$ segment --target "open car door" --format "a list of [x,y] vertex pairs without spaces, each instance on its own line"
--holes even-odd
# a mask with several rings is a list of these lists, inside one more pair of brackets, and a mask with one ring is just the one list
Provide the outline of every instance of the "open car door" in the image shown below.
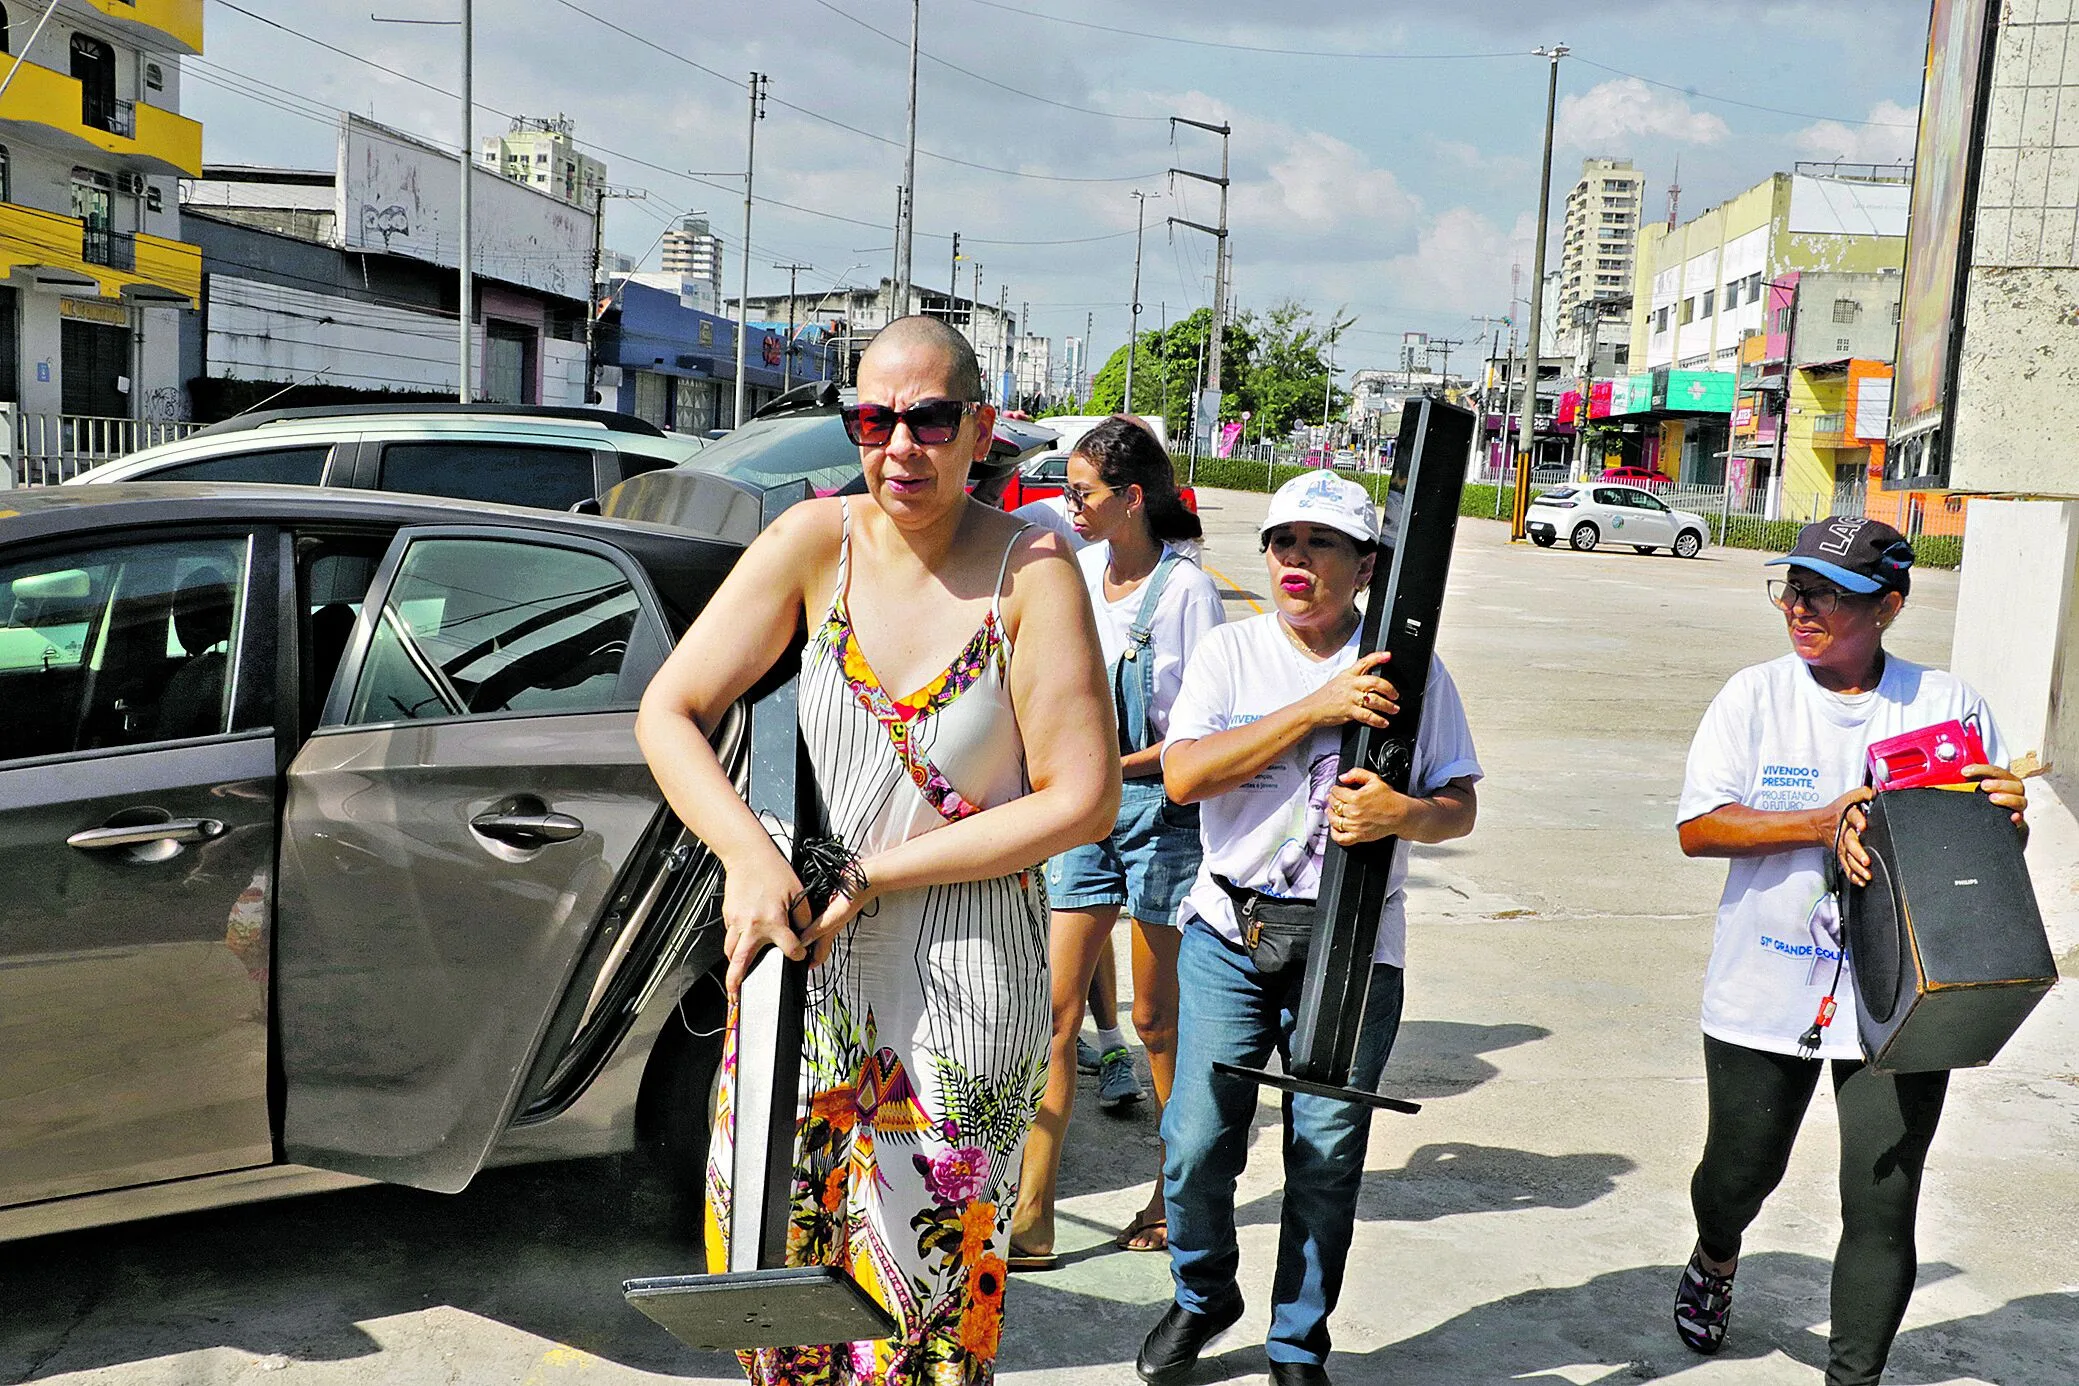
[[[632,734],[637,699],[668,651],[669,627],[644,569],[619,547],[597,540],[518,526],[411,528],[399,533],[379,566],[317,728],[287,772],[277,953],[285,1158],[293,1162],[444,1192],[464,1188],[511,1120],[552,1019],[581,972],[622,874],[634,868],[666,810]],[[688,541],[725,570],[736,548]]]

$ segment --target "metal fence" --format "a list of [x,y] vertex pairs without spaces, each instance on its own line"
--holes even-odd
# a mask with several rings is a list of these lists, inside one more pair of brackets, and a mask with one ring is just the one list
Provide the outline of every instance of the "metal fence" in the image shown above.
[[10,405],[0,404],[0,437],[8,451],[0,460],[17,485],[48,485],[62,482],[102,464],[156,445],[188,436],[202,426],[190,421],[143,420],[90,416],[22,413]]

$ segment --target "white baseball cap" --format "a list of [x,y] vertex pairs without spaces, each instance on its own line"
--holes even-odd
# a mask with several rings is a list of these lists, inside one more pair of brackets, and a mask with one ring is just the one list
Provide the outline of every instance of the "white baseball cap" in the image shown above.
[[1258,533],[1265,534],[1277,526],[1305,521],[1330,527],[1362,543],[1378,542],[1377,511],[1364,487],[1324,469],[1316,474],[1292,478],[1274,493]]

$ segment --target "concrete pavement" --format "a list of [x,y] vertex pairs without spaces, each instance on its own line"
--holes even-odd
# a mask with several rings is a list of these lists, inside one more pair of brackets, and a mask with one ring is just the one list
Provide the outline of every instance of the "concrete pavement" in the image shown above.
[[[1709,551],[1699,560],[1510,547],[1498,524],[1463,522],[1440,645],[1462,689],[1486,770],[1479,830],[1467,841],[1418,853],[1412,888],[1408,1018],[1383,1087],[1427,1104],[1421,1116],[1377,1118],[1331,1370],[1340,1383],[1638,1382],[1811,1386],[1822,1378],[1827,1268],[1836,1231],[1831,1100],[1817,1098],[1787,1179],[1750,1236],[1729,1345],[1717,1360],[1691,1357],[1667,1324],[1674,1279],[1691,1243],[1685,1186],[1704,1132],[1697,1000],[1723,866],[1681,858],[1671,824],[1686,745],[1705,704],[1731,671],[1782,651],[1781,623],[1764,600],[1762,554]],[[659,1195],[609,1162],[493,1172],[456,1198],[377,1188],[0,1248],[0,1379],[75,1383],[638,1382],[739,1380],[727,1359],[686,1352],[619,1303],[619,1278],[683,1267]],[[2079,989],[2066,982],[1989,1070],[1957,1074],[1922,1200],[1921,1284],[1886,1381],[2064,1386],[2079,1379],[2079,1167]],[[1101,1115],[1085,1083],[1063,1177],[1062,1268],[1013,1281],[1001,1369],[1016,1386],[1132,1382],[1131,1356],[1170,1293],[1165,1257],[1111,1252],[1108,1238],[1145,1200],[1155,1161],[1150,1114]],[[1265,1106],[1240,1194],[1247,1316],[1212,1347],[1198,1379],[1258,1382],[1280,1186],[1275,1107]],[[2079,967],[2079,827],[2039,780],[2031,863],[2067,978]],[[1234,583],[1230,614],[1245,615],[1264,585],[1253,530],[1265,497],[1206,491],[1210,565]],[[1899,654],[1940,664],[1949,647],[1956,576],[1928,572],[1892,635]]]

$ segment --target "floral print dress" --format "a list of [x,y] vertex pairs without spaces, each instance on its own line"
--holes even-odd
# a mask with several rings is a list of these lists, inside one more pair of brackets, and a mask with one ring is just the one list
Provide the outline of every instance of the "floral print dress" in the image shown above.
[[[1002,1327],[1007,1245],[1022,1150],[1043,1093],[1050,1028],[1046,904],[1037,871],[884,895],[838,938],[829,958],[810,974],[803,1088],[788,1241],[788,1264],[841,1264],[896,1317],[900,1336],[882,1341],[744,1353],[746,1372],[755,1383],[881,1383],[979,1386],[992,1380]],[[803,656],[799,715],[828,829],[864,856],[1027,792],[1023,753],[1006,683],[1011,650],[999,609],[1008,548],[990,611],[952,666],[903,699],[883,687],[861,651],[848,613],[849,512],[847,507],[837,589]],[[724,1061],[723,1105],[708,1171],[710,1264],[725,1264],[734,1026]]]

